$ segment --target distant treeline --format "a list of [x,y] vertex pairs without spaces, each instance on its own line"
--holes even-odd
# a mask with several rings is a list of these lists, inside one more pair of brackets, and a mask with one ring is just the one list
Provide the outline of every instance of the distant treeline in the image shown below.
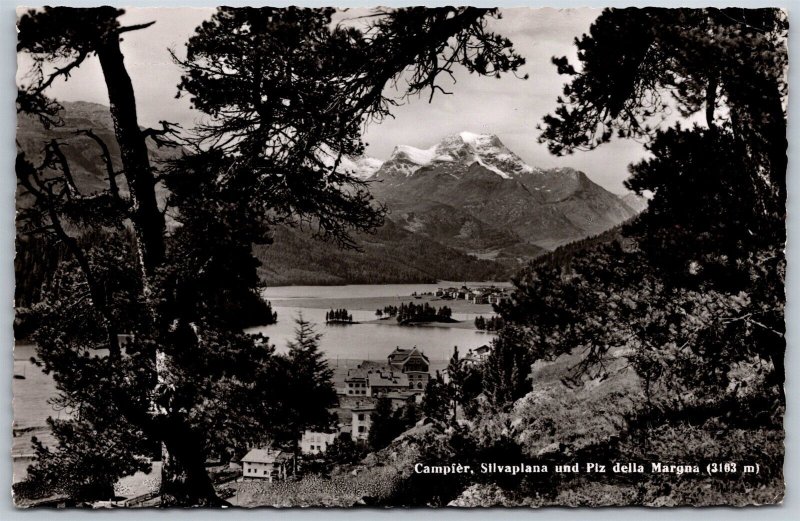
[[474,322],[475,326],[478,330],[493,331],[499,331],[505,324],[504,319],[500,316],[493,316],[487,319],[482,316],[476,317]]
[[548,267],[567,267],[576,255],[581,254],[597,245],[609,243],[622,238],[621,232],[622,228],[629,220],[602,233],[569,243],[561,246],[550,252],[546,253],[530,262],[531,267],[545,266]]
[[295,229],[278,228],[274,231],[274,244],[253,246],[255,254],[262,263],[259,273],[262,280],[269,285],[331,285],[346,284],[435,283],[439,280],[456,280],[499,281],[508,280],[522,266],[514,260],[491,261],[479,259],[422,237],[416,236],[388,221],[374,234],[362,234],[357,236],[360,250],[343,250],[332,244],[315,239],[308,232]]

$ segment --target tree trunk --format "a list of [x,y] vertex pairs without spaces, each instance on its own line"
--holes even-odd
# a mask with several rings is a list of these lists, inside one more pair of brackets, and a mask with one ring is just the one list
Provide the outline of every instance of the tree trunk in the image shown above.
[[171,419],[167,425],[162,446],[162,473],[161,494],[163,506],[220,506],[228,504],[217,496],[213,483],[206,470],[202,441],[181,420]]
[[[119,35],[113,35],[96,48],[108,91],[110,109],[125,176],[129,188],[132,207],[131,219],[135,233],[145,299],[149,301],[152,296],[152,276],[165,259],[165,220],[157,205],[154,174],[150,164],[144,135],[138,124],[133,86],[124,64],[124,58],[120,49]],[[161,494],[165,505],[219,505],[221,501],[217,497],[212,483],[204,467],[202,443],[180,419],[167,418],[168,425],[162,438],[162,479]],[[169,362],[161,349],[156,352],[157,380],[161,385],[170,381]],[[159,337],[156,318],[151,305],[152,324],[154,337]]]
[[97,47],[97,53],[103,72],[109,96],[110,111],[114,125],[116,138],[119,145],[124,174],[129,187],[133,213],[132,220],[140,254],[140,262],[145,278],[145,283],[156,267],[163,261],[165,249],[164,244],[164,236],[165,225],[164,218],[158,208],[155,191],[155,182],[149,159],[144,135],[139,127],[136,111],[136,104],[132,83],[124,64],[124,58],[120,49],[118,35],[114,35]]
[[716,105],[716,100],[718,84],[718,79],[716,71],[711,71],[706,91],[705,110],[705,116],[708,128],[715,134],[717,129],[714,121],[714,117]]

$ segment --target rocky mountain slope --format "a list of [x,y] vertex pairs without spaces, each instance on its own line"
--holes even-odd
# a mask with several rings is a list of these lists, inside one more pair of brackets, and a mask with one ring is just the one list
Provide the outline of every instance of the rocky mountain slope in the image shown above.
[[567,168],[545,170],[529,166],[494,135],[481,135],[465,132],[444,138],[440,143],[426,149],[397,146],[392,155],[371,178],[373,194],[390,207],[392,220],[408,230],[468,253],[485,258],[509,257],[522,258],[535,256],[544,249],[549,250],[566,243],[599,233],[629,218],[637,213],[618,197],[594,183],[582,172]]

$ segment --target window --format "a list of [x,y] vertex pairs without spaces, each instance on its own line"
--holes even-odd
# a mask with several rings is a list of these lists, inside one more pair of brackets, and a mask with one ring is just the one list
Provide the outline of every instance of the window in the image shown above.
[[365,417],[366,416],[362,413],[361,413],[359,414],[358,415],[358,421],[364,421]]
[[365,427],[363,426],[359,426],[358,428],[358,432],[360,433],[364,433],[365,431]]

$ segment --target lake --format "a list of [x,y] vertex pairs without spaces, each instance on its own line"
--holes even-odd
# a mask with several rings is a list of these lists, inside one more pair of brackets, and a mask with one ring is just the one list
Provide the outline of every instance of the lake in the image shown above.
[[[476,330],[471,322],[480,315],[487,317],[494,314],[490,305],[477,305],[464,301],[443,300],[428,296],[416,300],[411,294],[433,293],[440,286],[461,286],[464,282],[443,282],[436,284],[349,285],[343,286],[287,286],[266,288],[262,294],[273,303],[273,308],[278,314],[277,324],[248,329],[248,332],[259,332],[267,336],[279,352],[287,350],[287,342],[294,338],[295,318],[302,314],[304,319],[316,324],[316,330],[323,335],[319,346],[330,360],[346,359],[383,360],[396,347],[410,348],[416,346],[433,361],[447,360],[452,354],[454,346],[458,346],[461,353],[488,343],[494,335]],[[398,305],[402,302],[428,303],[437,307],[446,305],[454,310],[453,318],[464,323],[420,326],[399,326],[393,318],[376,323],[375,310],[386,305]],[[360,324],[345,325],[337,324],[325,325],[325,314],[328,309],[345,307]],[[466,282],[469,287],[496,285],[508,288],[508,283]]]

